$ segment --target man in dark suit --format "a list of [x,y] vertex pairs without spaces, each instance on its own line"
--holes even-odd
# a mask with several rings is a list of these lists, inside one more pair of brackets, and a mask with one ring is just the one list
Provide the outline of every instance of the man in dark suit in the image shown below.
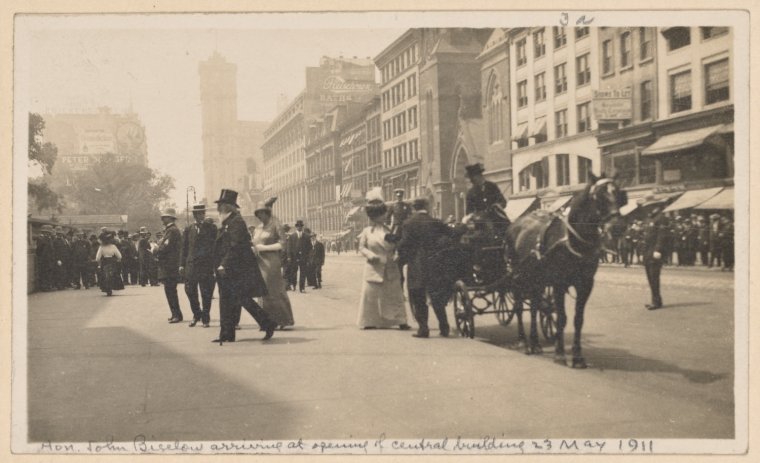
[[163,283],[166,297],[171,313],[168,323],[178,323],[182,321],[183,317],[180,306],[177,290],[177,286],[180,279],[179,270],[179,265],[181,250],[181,233],[176,225],[176,213],[174,209],[170,208],[161,214],[161,220],[165,227],[163,235],[161,239],[158,243],[158,248],[156,254],[158,261],[158,280]]
[[71,284],[70,273],[70,244],[65,237],[62,226],[56,226],[55,230],[56,235],[53,241],[54,254],[56,267],[55,268],[55,282],[56,288],[60,290],[70,288]]
[[38,289],[42,291],[50,291],[54,289],[55,283],[54,279],[57,265],[56,261],[52,235],[54,230],[52,226],[47,224],[42,226],[40,233],[37,237],[36,244],[36,267],[38,280]]
[[[193,314],[193,320],[189,326],[194,327],[200,320],[205,328],[209,327],[211,303],[215,285],[214,274],[213,251],[217,233],[215,224],[205,221],[205,215],[206,209],[203,203],[193,205],[192,214],[196,222],[186,227],[183,233],[182,248],[180,263],[180,274],[184,279],[185,292],[189,300]],[[202,301],[202,308],[199,302],[198,293],[199,287]]]
[[72,270],[74,287],[79,290],[83,284],[86,290],[90,285],[88,270],[90,252],[91,248],[90,243],[85,237],[85,233],[81,231],[76,234],[77,238],[72,244]]
[[318,240],[317,234],[311,235],[312,247],[312,251],[310,257],[310,261],[311,273],[313,277],[315,289],[321,289],[322,285],[322,270],[325,260],[325,248],[322,242]]
[[502,208],[506,207],[507,201],[495,183],[485,180],[483,174],[485,170],[481,163],[465,166],[467,176],[472,184],[472,187],[467,191],[466,198],[466,213],[469,214],[476,212],[488,211],[492,206],[497,205]]
[[214,249],[214,261],[220,298],[220,335],[212,342],[235,342],[235,327],[240,319],[241,307],[246,309],[266,333],[264,340],[271,338],[277,325],[253,298],[267,295],[266,283],[260,271],[250,236],[245,222],[238,212],[237,200],[238,192],[223,189],[217,202],[219,215],[222,221],[216,239]]
[[296,231],[291,234],[288,238],[287,246],[289,254],[289,261],[291,268],[291,274],[288,282],[294,287],[297,279],[300,292],[305,292],[305,285],[308,274],[308,260],[312,247],[310,237],[304,230],[304,224],[302,220],[298,220],[295,225]]
[[664,259],[663,253],[666,248],[666,241],[668,232],[669,222],[661,213],[659,206],[652,210],[644,227],[643,232],[643,242],[644,252],[643,258],[646,273],[651,292],[651,304],[647,304],[646,308],[650,310],[655,310],[664,306],[660,292],[660,275]]
[[130,285],[129,276],[129,268],[132,258],[132,254],[130,248],[130,242],[128,238],[128,233],[124,230],[118,230],[117,235],[118,239],[116,245],[122,256],[121,264],[121,273],[122,279],[125,285]]
[[423,338],[429,337],[427,299],[428,295],[439,323],[440,335],[446,337],[449,333],[450,329],[445,310],[453,283],[441,273],[441,269],[433,260],[440,249],[447,246],[453,230],[439,220],[432,217],[429,213],[427,200],[419,198],[414,200],[412,207],[414,211],[413,215],[405,221],[398,247],[399,260],[407,266],[407,288],[414,315],[419,326],[417,332],[413,336]]

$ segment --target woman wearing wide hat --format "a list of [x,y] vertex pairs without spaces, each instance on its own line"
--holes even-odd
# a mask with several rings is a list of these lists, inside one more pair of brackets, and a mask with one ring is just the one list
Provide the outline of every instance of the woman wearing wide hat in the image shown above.
[[272,320],[282,327],[294,325],[293,314],[282,272],[281,251],[285,248],[286,235],[279,223],[273,217],[272,206],[278,198],[274,197],[258,205],[253,214],[261,221],[261,225],[255,228],[253,234],[253,243],[258,255],[258,264],[267,286],[268,294],[263,297],[262,307]]
[[124,287],[120,272],[120,264],[122,256],[116,245],[116,238],[114,232],[110,231],[105,231],[101,233],[101,242],[96,254],[95,259],[98,265],[99,273],[98,280],[101,291],[105,292],[107,296],[112,296],[112,291],[117,290],[123,290]]

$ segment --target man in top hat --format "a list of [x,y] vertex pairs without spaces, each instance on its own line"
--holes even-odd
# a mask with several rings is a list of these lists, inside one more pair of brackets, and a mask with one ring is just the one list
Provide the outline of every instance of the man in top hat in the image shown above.
[[466,214],[487,211],[495,205],[497,205],[503,209],[506,207],[507,201],[495,183],[485,180],[483,174],[485,170],[481,163],[480,163],[465,166],[467,177],[473,186],[467,191],[466,198]]
[[253,298],[267,295],[266,284],[260,271],[246,223],[238,212],[237,191],[223,189],[216,203],[221,222],[214,246],[214,265],[219,288],[220,324],[220,335],[212,342],[235,342],[235,327],[240,319],[241,306],[247,310],[266,333],[264,340],[271,338],[277,325]]
[[39,234],[36,240],[36,263],[38,287],[40,291],[50,291],[54,289],[55,283],[56,262],[54,245],[53,244],[53,236],[54,230],[52,226],[47,224],[42,226]]
[[164,290],[171,313],[168,323],[178,323],[182,321],[183,317],[180,306],[177,290],[177,285],[180,279],[179,270],[180,265],[181,243],[181,233],[176,225],[176,213],[174,209],[170,208],[164,211],[161,215],[161,220],[164,225],[164,232],[162,237],[158,244],[158,248],[155,254],[158,260],[158,280],[162,282],[164,286]]
[[287,246],[289,254],[290,273],[289,284],[294,290],[297,280],[300,293],[305,291],[305,285],[308,274],[308,259],[312,249],[311,240],[308,233],[304,229],[304,222],[299,219],[295,225],[296,231],[289,236],[287,242]]
[[82,284],[86,290],[90,287],[89,270],[89,260],[91,252],[91,243],[86,239],[84,231],[81,231],[76,234],[77,238],[72,242],[72,280],[76,289],[80,289]]
[[[206,206],[202,203],[193,205],[192,213],[195,223],[188,225],[183,232],[182,249],[180,261],[180,273],[185,281],[184,286],[193,314],[193,320],[189,326],[194,327],[200,320],[205,328],[209,327],[211,303],[215,285],[213,255],[217,232],[217,227],[211,223],[205,222]],[[202,307],[199,301],[198,292],[200,288]]]
[[648,282],[650,287],[651,295],[651,304],[647,304],[645,307],[650,310],[655,310],[663,307],[663,303],[660,291],[660,275],[664,260],[664,253],[666,249],[666,242],[669,225],[668,221],[661,212],[660,207],[655,207],[650,213],[648,218],[643,228],[643,259]]
[[66,239],[63,228],[60,226],[55,226],[55,236],[53,239],[53,244],[56,268],[55,266],[55,284],[57,289],[62,290],[70,287],[70,242]]

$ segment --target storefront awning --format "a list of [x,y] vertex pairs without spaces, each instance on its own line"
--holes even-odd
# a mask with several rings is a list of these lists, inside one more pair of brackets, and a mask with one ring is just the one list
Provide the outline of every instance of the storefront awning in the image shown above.
[[525,124],[518,125],[516,132],[512,139],[513,141],[522,140],[527,138],[528,128],[528,127],[527,123],[523,123]]
[[723,188],[721,187],[715,187],[717,188],[712,188],[686,191],[683,195],[663,210],[665,212],[674,211],[684,209],[693,208],[703,203],[718,194]]
[[548,206],[547,211],[551,212],[555,212],[559,210],[569,203],[572,198],[572,194],[567,196],[564,196],[557,199]]
[[675,133],[662,136],[654,143],[642,151],[642,155],[654,155],[691,148],[703,144],[707,138],[718,133],[723,129],[724,125],[717,125],[708,127]]
[[542,118],[535,131],[531,136],[534,137],[545,137],[547,134],[546,121],[546,117]]
[[732,210],[735,208],[734,203],[734,187],[726,187],[721,192],[704,202],[695,207],[698,209],[719,209]]
[[510,199],[507,204],[505,211],[510,221],[514,221],[532,208],[538,200],[536,197],[530,197],[524,198]]

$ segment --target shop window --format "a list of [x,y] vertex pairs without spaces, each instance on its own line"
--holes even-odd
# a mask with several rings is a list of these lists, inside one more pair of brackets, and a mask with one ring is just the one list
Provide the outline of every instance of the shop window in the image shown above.
[[590,83],[590,73],[589,58],[589,54],[587,53],[576,58],[576,72],[577,78],[576,85],[579,87],[586,85]]
[[636,170],[636,159],[634,154],[625,154],[623,155],[619,155],[612,158],[612,165],[614,172],[617,177],[618,185],[622,187],[627,187],[635,184]]
[[682,111],[690,110],[692,106],[691,71],[685,71],[680,73],[671,75],[670,80],[671,112],[674,113]]
[[557,95],[567,92],[566,63],[562,63],[554,67],[555,87],[555,94]]
[[691,32],[689,27],[671,27],[664,31],[663,34],[667,42],[668,51],[676,50],[690,45],[691,39]]
[[526,191],[531,189],[530,184],[531,175],[531,171],[532,167],[530,166],[521,171],[518,176],[519,186],[519,191]]
[[583,184],[589,182],[589,173],[592,169],[592,163],[591,159],[581,156],[577,156],[578,178],[578,183]]
[[545,188],[549,186],[549,161],[548,157],[544,157],[541,161],[534,163],[533,174],[536,179],[536,188],[538,189]]
[[652,81],[645,81],[640,84],[640,100],[641,120],[646,120],[652,117]]
[[705,87],[705,104],[710,104],[729,99],[729,75],[728,58],[704,65]]
[[534,59],[540,58],[540,57],[544,56],[546,52],[546,48],[544,36],[544,29],[538,31],[533,34],[534,54]]
[[700,27],[701,32],[703,40],[707,40],[716,37],[724,35],[728,33],[729,29],[728,27]]
[[650,156],[639,156],[639,167],[638,184],[651,184],[656,182],[656,162],[654,157]]
[[566,45],[567,41],[567,33],[565,27],[553,27],[553,31],[554,47],[556,49],[560,48]]
[[667,182],[694,181],[721,178],[727,177],[727,169],[725,155],[725,150],[710,147],[703,145],[701,149],[692,151],[688,150],[662,157],[663,180]]
[[605,40],[602,45],[602,70],[604,75],[610,74],[614,72],[613,44],[612,40]]
[[570,169],[569,154],[556,154],[555,157],[557,177],[557,186],[564,186],[570,184]]

